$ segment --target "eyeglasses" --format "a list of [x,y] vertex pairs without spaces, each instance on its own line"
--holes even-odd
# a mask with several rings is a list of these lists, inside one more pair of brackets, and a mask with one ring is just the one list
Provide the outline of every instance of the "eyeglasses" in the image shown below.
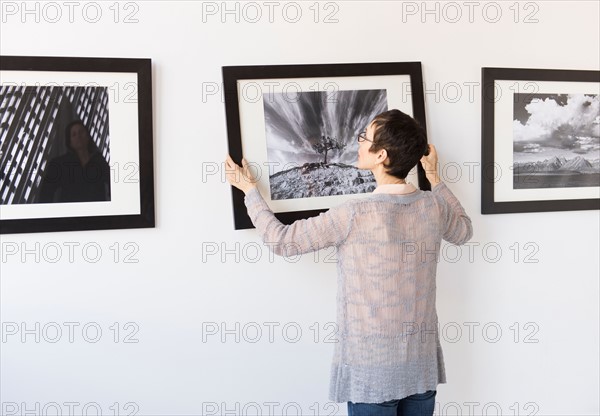
[[366,135],[366,131],[364,131],[360,133],[359,134],[357,138],[359,143],[360,142],[367,141],[372,142],[374,141],[367,139]]

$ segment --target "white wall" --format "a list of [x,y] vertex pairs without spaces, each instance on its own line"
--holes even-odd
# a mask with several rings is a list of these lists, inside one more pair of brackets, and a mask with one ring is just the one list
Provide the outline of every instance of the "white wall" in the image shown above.
[[[271,23],[266,4],[258,3],[264,13],[260,22],[235,21],[236,15],[203,15],[202,3],[150,1],[117,4],[120,13],[115,24],[114,2],[98,2],[103,15],[96,24],[81,13],[87,2],[78,2],[70,23],[67,4],[56,2],[64,14],[56,24],[46,21],[55,15],[40,2],[39,24],[35,14],[21,15],[23,3],[2,1],[2,8],[17,6],[17,15],[3,13],[0,35],[1,55],[119,57],[148,57],[153,59],[155,163],[157,227],[153,229],[3,235],[1,241],[33,248],[50,243],[98,243],[104,252],[99,262],[91,265],[78,250],[72,264],[66,255],[56,264],[13,255],[1,263],[1,322],[24,324],[30,329],[56,322],[65,330],[57,343],[49,343],[43,332],[39,343],[29,334],[23,344],[19,335],[5,337],[1,345],[1,400],[8,415],[46,407],[47,414],[57,414],[49,403],[57,403],[64,414],[82,414],[84,405],[99,404],[103,414],[129,414],[124,403],[135,402],[138,415],[250,414],[271,412],[346,415],[346,406],[328,403],[329,369],[334,344],[325,341],[335,317],[336,265],[310,253],[294,263],[282,258],[270,259],[265,245],[258,263],[213,256],[202,262],[202,242],[214,242],[229,249],[260,241],[255,230],[233,231],[230,187],[216,176],[202,177],[202,164],[222,162],[227,151],[224,105],[218,95],[201,98],[203,88],[221,82],[221,65],[421,61],[427,90],[426,109],[430,141],[438,147],[441,165],[455,163],[464,167],[461,178],[450,186],[474,221],[473,260],[464,246],[459,262],[440,261],[438,272],[438,316],[447,331],[442,339],[449,383],[438,386],[438,415],[487,414],[590,415],[599,413],[599,284],[599,211],[480,215],[480,170],[469,179],[468,162],[480,162],[481,130],[480,87],[469,97],[467,83],[480,83],[481,67],[599,69],[599,3],[594,1],[498,2],[502,17],[494,24],[494,5],[458,3],[463,17],[454,24],[455,9],[439,4],[439,24],[434,14],[421,16],[422,2],[354,1],[321,3],[316,24],[313,2],[301,2],[301,21],[291,24],[292,8],[282,13],[284,3],[275,3]],[[90,322],[103,330],[100,341],[92,344],[83,338],[81,328]],[[205,329],[222,322],[232,331],[223,343],[218,335],[208,336]],[[481,250],[489,242],[503,250],[494,264]],[[135,243],[137,264],[123,262],[127,242]],[[281,329],[287,324],[287,337],[295,337],[294,326],[302,330],[298,343],[288,342]],[[78,322],[71,344],[64,322]],[[461,97],[454,101],[449,83],[462,85]],[[249,342],[257,325],[264,331],[258,343]],[[124,336],[134,330],[137,343],[123,343]],[[117,344],[113,340],[115,321],[121,329]],[[326,14],[333,12],[336,23],[324,23]],[[276,326],[271,343],[266,322]],[[131,11],[137,23],[122,22]],[[414,15],[402,14],[415,6],[419,11]],[[113,261],[117,243],[122,258]],[[497,327],[502,331],[497,342],[492,342]],[[224,7],[217,1],[204,10]],[[463,333],[455,343],[457,326]],[[470,324],[475,329],[469,341]]]

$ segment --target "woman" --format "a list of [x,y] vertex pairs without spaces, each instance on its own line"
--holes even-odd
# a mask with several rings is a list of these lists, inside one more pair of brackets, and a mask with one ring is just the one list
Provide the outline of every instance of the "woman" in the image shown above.
[[45,203],[58,202],[77,202],[110,201],[110,167],[98,150],[83,122],[77,120],[70,123],[65,130],[65,144],[68,150],[66,154],[57,157],[51,160],[46,167],[40,193],[39,202]]
[[[331,369],[330,400],[337,402],[348,402],[349,415],[406,416],[433,415],[437,384],[446,382],[444,363],[438,332],[435,285],[437,262],[442,238],[454,244],[465,244],[472,236],[472,222],[457,199],[439,178],[437,171],[437,154],[434,146],[428,144],[423,130],[413,118],[397,110],[390,110],[377,116],[359,136],[358,168],[371,170],[378,185],[369,197],[350,200],[315,217],[284,225],[277,220],[260,194],[244,160],[242,169],[227,156],[227,180],[245,193],[245,202],[251,219],[264,241],[270,244],[277,255],[303,253],[331,246],[337,246],[338,268],[337,318],[339,331]],[[404,180],[409,172],[420,160],[433,187],[431,192],[420,191]],[[295,247],[296,253],[284,252],[289,247]]]

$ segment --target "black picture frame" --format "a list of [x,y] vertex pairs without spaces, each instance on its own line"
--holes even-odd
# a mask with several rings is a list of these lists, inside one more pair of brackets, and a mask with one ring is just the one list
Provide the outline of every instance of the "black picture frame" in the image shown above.
[[[600,195],[598,187],[583,187],[578,191],[565,187],[556,189],[538,187],[529,195],[527,189],[513,189],[511,194],[506,177],[513,183],[513,160],[508,161],[507,155],[513,149],[513,127],[508,126],[508,121],[513,122],[514,116],[510,120],[497,114],[508,115],[508,105],[512,104],[510,110],[514,111],[517,93],[530,95],[564,94],[575,93],[589,95],[585,92],[600,95],[600,71],[594,70],[543,69],[523,68],[507,68],[485,67],[482,71],[482,163],[481,214],[488,214],[583,210],[591,210],[600,209],[600,198],[594,196]],[[531,168],[529,174],[525,173],[524,181],[536,181],[540,177],[535,177],[535,173],[541,173],[541,168],[537,170]],[[583,191],[589,193],[585,198],[575,197],[575,192]]]
[[[106,130],[110,129],[110,153],[103,156],[110,162],[112,191],[109,200],[97,202],[10,203],[8,199],[3,200],[0,206],[0,234],[8,234],[111,229],[155,228],[153,148],[152,65],[151,59],[137,58],[56,57],[40,56],[0,56],[0,82],[3,93],[4,103],[0,99],[0,117],[8,111],[13,119],[0,127],[5,131],[0,168],[3,184],[1,188],[5,195],[18,190],[11,180],[23,172],[31,172],[29,167],[33,162],[25,158],[37,156],[33,152],[18,161],[6,152],[9,145],[19,149],[25,146],[17,140],[26,123],[16,117],[29,112],[31,117],[38,117],[33,122],[52,127],[56,111],[49,105],[37,115],[33,115],[32,103],[22,99],[24,110],[11,104],[8,97],[29,97],[22,88],[41,87],[47,91],[57,88],[60,94],[67,96],[68,87],[91,88],[90,85],[99,86],[106,92],[104,102],[105,116],[102,120],[96,115],[95,122],[103,122]],[[43,135],[60,137],[57,126],[54,133],[30,133],[35,129],[23,130],[31,134],[30,140],[43,140]],[[79,110],[77,117],[85,113],[85,106],[68,104]],[[47,153],[41,145],[33,144],[39,148],[38,153],[46,157]],[[36,182],[33,173],[28,185],[31,190]],[[36,171],[39,175],[44,172],[40,163]],[[86,124],[92,124],[91,115]],[[136,113],[137,117],[126,117]]]
[[[232,66],[222,66],[223,85],[228,139],[229,154],[236,163],[241,164],[243,143],[245,139],[240,122],[240,103],[239,82],[251,80],[263,80],[316,79],[321,80],[321,86],[326,85],[328,79],[350,79],[357,77],[408,76],[408,82],[403,87],[408,87],[406,91],[410,97],[412,115],[426,131],[426,121],[421,62],[382,62],[378,63],[341,63],[319,64],[277,65]],[[232,186],[232,196],[234,212],[234,226],[235,230],[254,228],[246,209],[244,202],[244,193]],[[290,224],[297,220],[316,216],[323,212],[327,211],[328,207],[323,208],[288,210],[281,212],[273,210],[276,217],[284,224]],[[431,186],[420,163],[417,163],[417,175],[419,187],[424,190],[431,190]]]

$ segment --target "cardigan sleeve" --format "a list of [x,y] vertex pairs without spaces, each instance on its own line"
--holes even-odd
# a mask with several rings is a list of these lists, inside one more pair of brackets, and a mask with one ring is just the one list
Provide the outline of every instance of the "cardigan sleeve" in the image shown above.
[[433,188],[432,192],[437,195],[442,197],[444,201],[443,218],[444,224],[443,239],[451,243],[458,245],[462,245],[472,238],[473,233],[471,220],[458,200],[446,185],[442,181]]
[[276,217],[263,198],[257,188],[253,188],[246,195],[244,199],[250,218],[260,235],[264,243],[270,247],[276,255],[286,256],[300,254],[322,249],[327,247],[340,245],[349,235],[353,216],[353,210],[351,204],[346,203],[332,208],[315,217],[298,220],[289,225],[282,224]]

